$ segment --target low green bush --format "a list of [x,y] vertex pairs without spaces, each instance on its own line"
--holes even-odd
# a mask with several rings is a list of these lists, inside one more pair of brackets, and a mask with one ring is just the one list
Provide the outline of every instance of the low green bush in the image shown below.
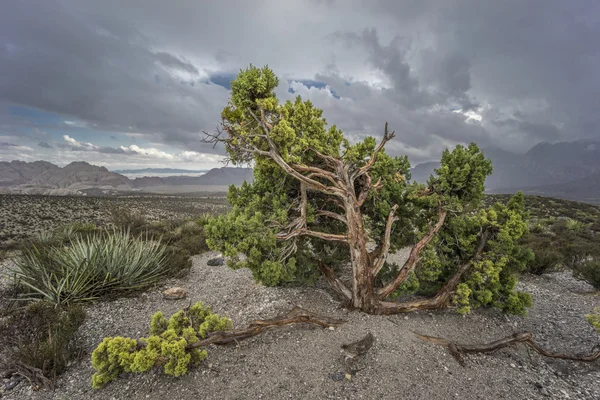
[[573,269],[573,273],[576,278],[584,280],[595,288],[600,290],[600,260],[588,260],[583,262],[578,265]]
[[559,251],[555,250],[551,247],[547,248],[536,248],[534,251],[534,260],[529,261],[527,269],[530,273],[537,275],[541,275],[547,273],[555,271],[559,268],[563,260],[563,256]]
[[596,330],[600,335],[600,308],[596,307],[595,309],[594,307],[593,313],[589,314],[586,315],[586,319]]
[[0,341],[6,349],[10,349],[0,364],[0,370],[2,374],[17,373],[25,377],[35,386],[46,386],[66,369],[70,361],[82,354],[76,335],[77,331],[84,320],[85,312],[81,306],[58,307],[53,303],[42,301],[30,303],[27,307],[12,312],[0,322]]
[[92,353],[92,366],[96,371],[92,378],[92,386],[97,389],[116,379],[120,373],[135,373],[146,372],[157,366],[162,366],[167,375],[180,376],[186,373],[190,367],[198,365],[207,355],[206,350],[198,348],[190,348],[189,346],[207,337],[210,333],[226,330],[232,328],[232,321],[211,312],[210,307],[205,307],[199,302],[186,309],[178,311],[168,319],[160,311],[154,314],[151,320],[149,337],[138,339],[119,337],[106,337]]
[[164,277],[173,273],[173,267],[169,262],[169,253],[166,245],[158,241],[144,240],[140,237],[136,237],[125,231],[112,230],[84,237],[78,236],[67,246],[32,246],[24,249],[21,256],[16,259],[16,267],[11,271],[17,284],[25,289],[21,295],[22,299],[35,300],[44,299],[55,304],[59,304],[83,301],[111,295],[145,289],[157,283]]

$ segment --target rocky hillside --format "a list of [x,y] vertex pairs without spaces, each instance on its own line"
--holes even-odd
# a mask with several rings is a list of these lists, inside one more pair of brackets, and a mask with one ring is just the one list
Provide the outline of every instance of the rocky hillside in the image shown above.
[[216,185],[227,186],[232,184],[239,185],[245,181],[252,181],[252,169],[246,168],[216,168],[199,177],[175,176],[162,178],[158,177],[147,177],[130,179],[123,175],[110,171],[104,167],[96,166],[83,161],[71,163],[62,168],[44,161],[29,162],[19,161],[0,162],[0,193],[63,195],[85,194],[89,193],[100,194],[129,191],[137,191],[152,187],[190,185],[200,186],[207,185]]

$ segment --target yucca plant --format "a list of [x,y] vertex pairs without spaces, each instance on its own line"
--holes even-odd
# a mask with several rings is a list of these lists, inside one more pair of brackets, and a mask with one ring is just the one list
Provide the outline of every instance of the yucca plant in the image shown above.
[[127,231],[111,230],[84,237],[75,236],[69,246],[59,246],[39,247],[34,245],[24,250],[22,254],[16,261],[16,267],[11,271],[17,284],[25,289],[20,298],[27,300],[42,299],[58,304],[78,302],[145,289],[155,284],[162,278],[170,273],[167,248],[160,240],[152,241],[133,236]]

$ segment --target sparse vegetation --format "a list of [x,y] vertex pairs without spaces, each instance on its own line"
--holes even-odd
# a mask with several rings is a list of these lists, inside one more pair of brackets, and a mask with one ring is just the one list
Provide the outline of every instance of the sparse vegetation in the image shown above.
[[587,260],[580,263],[575,266],[573,270],[574,276],[585,281],[596,289],[600,290],[600,259],[596,259],[592,260]]
[[0,249],[13,249],[18,248],[27,240],[34,240],[36,235],[40,234],[55,235],[57,227],[77,225],[81,228],[95,226],[102,229],[114,224],[113,210],[131,210],[123,212],[135,215],[141,215],[147,224],[164,221],[196,218],[204,213],[217,214],[224,212],[229,208],[224,197],[216,196],[197,197],[160,195],[150,196],[146,195],[105,197],[17,195],[8,195],[0,194],[0,214],[5,213],[4,218],[0,218]]
[[126,231],[111,230],[85,237],[77,236],[66,246],[33,246],[23,249],[22,255],[16,259],[16,267],[12,271],[16,284],[22,287],[21,299],[32,300],[45,300],[57,305],[90,300],[105,296],[120,294],[148,288],[172,272],[173,265],[169,265],[167,247],[159,241],[150,241],[135,237]]
[[66,369],[70,361],[81,354],[76,335],[78,329],[85,317],[85,312],[80,306],[58,307],[52,302],[38,301],[30,304],[24,308],[14,311],[6,317],[0,320],[0,335],[11,345],[6,347],[7,353],[2,354],[4,358],[0,364],[0,372],[4,375],[16,373],[24,377],[35,387],[47,387],[52,385],[52,381]]

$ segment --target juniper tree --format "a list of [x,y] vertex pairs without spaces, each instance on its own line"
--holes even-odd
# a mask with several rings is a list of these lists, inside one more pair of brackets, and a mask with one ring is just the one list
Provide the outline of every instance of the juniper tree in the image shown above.
[[[231,99],[222,112],[222,123],[215,133],[206,133],[205,141],[225,144],[227,161],[236,164],[254,164],[254,180],[239,187],[229,187],[228,199],[234,208],[227,214],[213,219],[206,227],[208,245],[230,257],[228,264],[233,268],[250,268],[255,279],[268,286],[311,281],[322,274],[349,307],[370,313],[387,314],[456,306],[464,313],[474,306],[495,306],[514,313],[521,313],[530,302],[530,296],[515,291],[516,275],[523,268],[530,255],[519,248],[516,241],[527,231],[522,194],[517,194],[506,204],[496,204],[488,208],[481,208],[485,179],[492,171],[491,163],[474,143],[444,151],[440,166],[424,185],[411,181],[408,157],[393,157],[385,152],[385,145],[396,136],[385,123],[382,140],[369,137],[352,145],[335,125],[328,126],[321,110],[300,98],[280,104],[275,94],[278,79],[268,67],[258,68],[251,65],[231,83]],[[406,246],[411,248],[408,259],[400,266],[387,262],[388,255]],[[430,296],[403,302],[389,300],[409,290]]]

